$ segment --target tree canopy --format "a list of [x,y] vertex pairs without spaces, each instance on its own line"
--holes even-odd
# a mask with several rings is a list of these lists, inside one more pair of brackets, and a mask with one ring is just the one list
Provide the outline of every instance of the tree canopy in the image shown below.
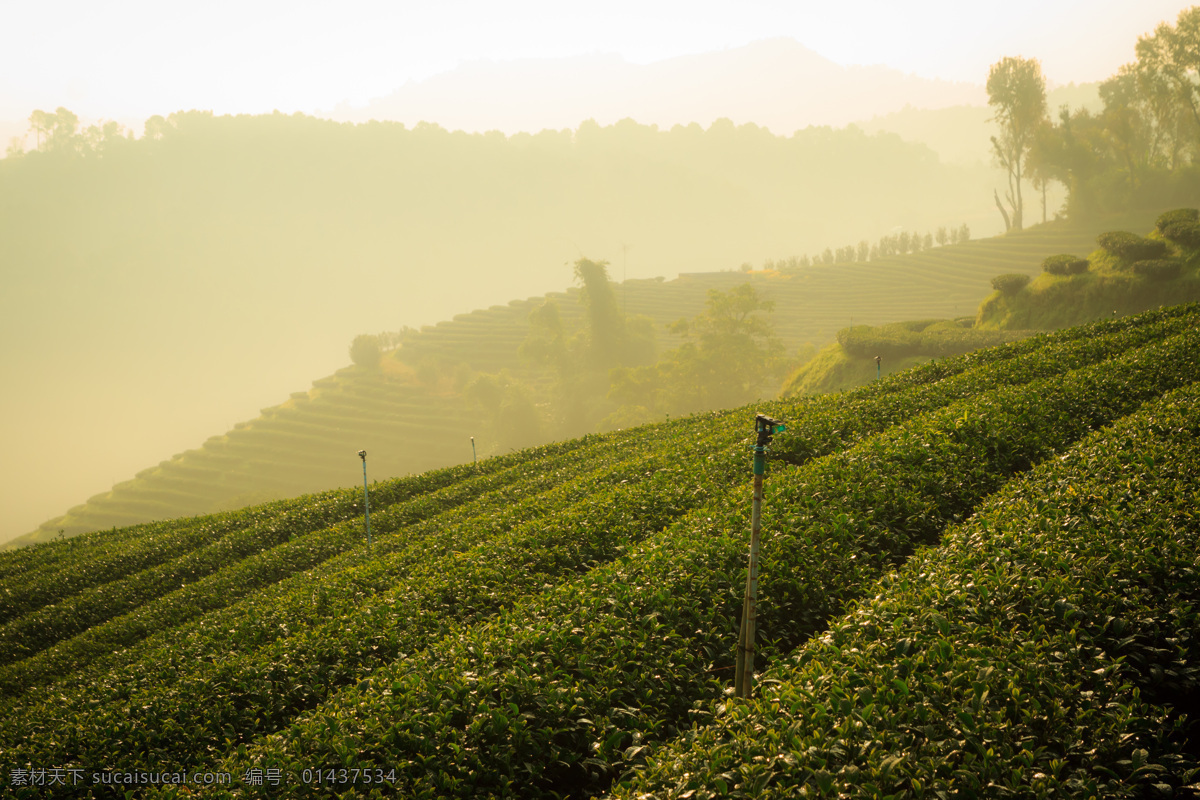
[[994,120],[999,124],[1000,135],[991,137],[994,157],[1007,174],[1008,184],[1006,199],[1010,214],[996,197],[1007,230],[1021,230],[1023,226],[1024,209],[1021,185],[1026,161],[1038,129],[1046,119],[1046,103],[1045,80],[1038,60],[1018,57],[1006,57],[991,67],[987,83],[989,103],[995,110]]
[[[1200,199],[1200,172],[1195,169],[1200,147],[1200,6],[1182,10],[1174,25],[1164,22],[1137,40],[1135,59],[1101,84],[1099,93],[1104,107],[1099,111],[1058,109],[1055,121],[1045,119],[1034,127],[1024,166],[1035,181],[1056,180],[1068,188],[1068,213],[1088,215],[1150,205],[1190,205]],[[1013,66],[1023,59],[1006,59],[993,67],[996,85],[989,79],[989,98],[995,88],[997,101],[1004,99],[1016,109],[1013,86],[1033,83],[1027,64],[1019,74]],[[1014,160],[1015,142],[1002,137],[996,148],[1006,153],[997,159],[1010,170],[1021,164]],[[1032,119],[1036,104],[1030,101],[1023,105]]]

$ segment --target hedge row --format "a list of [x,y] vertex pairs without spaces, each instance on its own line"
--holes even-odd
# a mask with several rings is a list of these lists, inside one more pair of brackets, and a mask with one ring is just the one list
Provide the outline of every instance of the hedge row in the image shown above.
[[[693,720],[697,706],[719,696],[727,681],[739,613],[748,507],[741,490],[688,517],[620,559],[504,613],[494,622],[453,633],[424,652],[395,661],[282,732],[233,755],[222,767],[238,775],[248,768],[279,768],[294,774],[314,766],[396,769],[396,791],[407,797],[462,796],[581,796],[601,791],[637,760],[645,745],[672,737]],[[920,543],[931,540],[1014,474],[1172,387],[1186,383],[1200,352],[1200,334],[1190,331],[1108,363],[1018,388],[1005,388],[911,420],[843,452],[779,474],[771,481],[759,613],[766,657],[791,650]],[[304,795],[308,787],[296,784],[263,790],[273,796]]]
[[[429,533],[381,563],[361,564],[318,579],[299,580],[273,598],[258,598],[235,609],[243,619],[207,619],[193,635],[141,651],[137,661],[65,693],[56,690],[34,694],[10,707],[12,719],[0,726],[4,739],[22,743],[13,756],[37,762],[68,760],[84,762],[106,758],[114,736],[139,755],[127,758],[132,767],[189,761],[228,742],[252,738],[270,731],[340,687],[457,626],[492,614],[512,601],[607,559],[706,499],[706,487],[730,481],[707,459],[683,469],[669,469],[661,456],[642,454],[616,465],[605,465],[590,479],[541,496],[495,503],[451,525],[443,516]],[[702,453],[733,446],[737,436],[717,427],[723,445],[686,436],[678,445],[700,445]],[[61,725],[73,715],[86,716],[87,725]],[[676,433],[696,427],[676,424]],[[659,440],[673,438],[660,429]]]
[[845,352],[856,357],[872,358],[877,356],[889,361],[915,355],[938,357],[955,356],[975,350],[1007,343],[1029,336],[1029,332],[988,330],[950,326],[936,326],[914,331],[900,324],[874,327],[870,326],[855,326],[838,331],[837,341]]
[[895,392],[898,387],[925,385],[981,366],[994,364],[1062,345],[1081,342],[1112,334],[1127,333],[1133,335],[1135,331],[1158,325],[1174,326],[1167,329],[1177,332],[1185,327],[1200,314],[1200,304],[1190,303],[1169,306],[1135,315],[1102,319],[1075,326],[1033,336],[1005,345],[990,348],[916,367],[886,376],[854,391],[854,396],[865,397]]
[[1060,459],[1050,460],[985,503],[972,520],[951,532],[942,546],[923,551],[869,592],[876,594],[766,676],[756,699],[716,706],[715,719],[654,754],[642,770],[614,792],[618,798],[1007,796],[1163,797],[1195,794],[1200,776],[1196,750],[1182,750],[1182,721],[1165,707],[1200,690],[1200,573],[1195,566],[1200,537],[1194,518],[1200,475],[1200,386],[1193,384],[1086,438]]
[[[1111,354],[1116,347],[1163,336],[1182,325],[1188,316],[1173,310],[1145,315],[1136,325],[1134,320],[1102,323],[1080,334],[1057,333],[1043,338],[1053,342],[1067,342],[1076,351],[1084,343],[1086,352],[1068,352],[1058,348],[1061,358],[1049,359],[1039,352],[1035,372],[1012,369],[1028,358],[1029,344],[998,349],[964,359],[955,359],[922,371],[932,375],[921,378],[918,370],[904,376],[894,376],[838,400],[834,407],[823,404],[824,413],[807,412],[806,435],[788,437],[789,451],[784,454],[795,462],[819,452],[828,452],[847,436],[851,438],[900,418],[907,412],[897,406],[895,397],[883,402],[878,398],[918,386],[923,406],[936,402],[936,395],[946,402],[948,398],[964,396],[985,386],[1047,374]],[[23,688],[61,670],[68,671],[88,662],[96,651],[105,652],[113,644],[127,644],[130,640],[124,632],[92,631],[81,642],[70,644],[36,663],[23,665],[20,676],[7,675],[7,683]],[[1015,359],[1006,365],[1007,374],[995,373],[993,384],[984,379],[961,380],[961,372],[965,369],[1002,360],[1006,354]],[[234,581],[223,579],[213,582],[215,595],[226,596],[232,582],[235,594],[245,587],[235,570]],[[140,632],[157,626],[144,614],[135,620],[125,620],[118,628],[134,626]],[[548,457],[564,447],[543,448],[533,454]],[[928,383],[950,372],[957,375],[932,387]],[[171,602],[167,602],[168,619],[177,623]],[[796,445],[804,441],[806,453],[798,453]],[[484,463],[490,465],[504,461],[498,458]],[[829,420],[841,421],[825,424]]]
[[[0,627],[0,664],[8,664],[30,656],[50,646],[190,584],[194,584],[228,566],[311,533],[328,529],[345,534],[361,526],[362,494],[349,490],[310,499],[298,508],[282,514],[263,514],[250,526],[232,532],[214,542],[127,577],[89,589],[59,603],[33,611]],[[402,504],[405,519],[436,513],[472,498],[482,484],[511,481],[520,471],[508,470],[459,482],[447,481],[445,487],[428,494],[409,496]],[[388,511],[403,494],[386,485],[373,497],[380,534],[396,521]],[[310,549],[309,554],[329,551]],[[338,539],[352,540],[343,535]]]
[[[323,669],[323,681],[304,681],[296,685],[320,685],[325,690],[335,688],[339,680],[329,680],[335,670],[340,676],[353,675],[355,669],[387,658],[395,649],[395,643],[369,653],[365,659],[355,659],[365,654],[354,647],[344,648],[333,660],[328,652],[338,649],[340,640],[371,635],[357,629],[363,626],[377,630],[380,618],[412,617],[412,604],[393,606],[395,598],[389,599],[383,615],[372,618],[371,607],[378,607],[382,601],[373,598],[366,609],[358,609],[354,625],[340,629],[353,607],[329,599],[370,592],[382,588],[377,571],[372,579],[364,575],[366,565],[338,573],[336,580],[315,585],[310,575],[302,577],[296,582],[321,600],[311,604],[304,600],[292,606],[303,607],[301,612],[289,613],[278,608],[266,611],[264,605],[278,604],[288,608],[287,597],[272,599],[259,596],[231,608],[221,616],[229,619],[206,617],[199,630],[183,636],[185,644],[180,644],[180,632],[171,632],[172,643],[158,652],[146,652],[144,648],[113,665],[111,672],[84,682],[77,682],[72,696],[79,698],[79,702],[69,702],[58,688],[31,698],[12,708],[14,715],[26,719],[41,719],[61,713],[69,714],[72,707],[86,708],[103,730],[120,729],[126,715],[123,709],[130,701],[125,689],[132,684],[148,687],[145,708],[154,705],[153,695],[162,692],[174,682],[172,675],[194,687],[185,693],[197,707],[220,709],[223,701],[235,703],[239,716],[254,716],[253,730],[262,730],[265,720],[275,718],[268,710],[245,700],[246,692],[236,687],[226,690],[230,683],[255,684],[263,671],[254,661],[263,662],[273,674],[275,663],[289,663],[293,676],[309,662],[323,665],[337,659],[338,670]],[[456,617],[461,619],[495,607],[503,597],[511,597],[513,586],[504,585],[497,589],[493,581],[462,579],[457,566],[474,562],[453,559],[448,566],[432,558],[435,580],[423,587],[434,591],[423,599],[426,605],[443,606],[452,603]],[[792,439],[804,439],[804,431],[812,433],[806,449],[810,452],[842,446],[845,438],[861,435],[864,416],[858,406],[834,402],[821,413],[807,413]],[[319,693],[305,687],[300,700],[288,688],[276,693],[284,702],[279,718],[303,708]],[[231,657],[228,642],[253,652],[249,659],[238,659],[200,673],[197,666]],[[114,721],[100,722],[107,715],[98,706],[101,698],[112,696],[112,686],[123,687],[116,697],[118,710]],[[602,495],[598,504],[592,499],[584,518],[603,519],[607,508],[619,508]],[[439,537],[438,552],[452,536],[478,541],[481,537],[480,526],[476,523],[463,534],[453,531]],[[273,648],[270,644],[281,630],[305,630],[310,625],[316,629]],[[884,427],[904,415],[904,410],[889,406],[885,415],[877,415],[872,424],[877,428]],[[669,446],[670,436],[665,430],[647,429],[647,437],[659,448]],[[522,569],[529,569],[539,558],[538,551],[531,545],[510,551],[525,553]],[[711,447],[696,448],[697,441],[681,441],[679,451],[688,453],[693,458],[712,451]],[[716,430],[738,431],[737,423],[722,426],[720,421],[711,418],[696,421]],[[224,734],[241,729],[226,716],[214,713],[223,722],[215,728]],[[171,738],[172,746],[192,741],[193,737],[178,733]],[[693,485],[687,489],[692,501],[705,495]],[[138,716],[135,726],[144,727],[154,712]],[[538,503],[553,505],[562,499],[549,496],[538,498]],[[725,459],[726,464],[736,464],[739,475],[743,466],[735,455]],[[286,648],[309,649],[304,658],[298,658]],[[332,633],[320,621],[326,617],[336,620]],[[14,738],[29,738],[30,732],[10,730]],[[326,642],[314,650],[306,639]],[[198,698],[194,686],[203,686],[205,698]],[[618,473],[608,473],[608,480],[615,481],[622,476]],[[653,499],[643,498],[637,502],[652,506]],[[445,526],[448,520],[443,517],[437,520],[438,526]],[[407,584],[405,590],[411,595],[417,592]],[[212,677],[219,672],[227,677],[219,679]],[[912,388],[905,386],[899,391],[910,392]],[[598,490],[592,485],[587,491],[594,493]],[[183,752],[197,752],[184,746]],[[520,586],[521,581],[512,580],[514,586]],[[481,602],[479,595],[481,590],[485,596]],[[253,603],[252,613],[246,610]],[[264,648],[260,655],[255,648]]]
[[[7,553],[0,576],[0,592],[7,600],[0,612],[0,624],[91,589],[171,561],[237,531],[280,524],[289,528],[315,529],[362,514],[359,490],[334,490],[230,512],[134,526],[34,546]],[[498,472],[512,466],[511,457],[485,460],[476,470],[469,466],[458,466],[376,484],[374,503],[381,507],[426,494],[476,474]],[[554,451],[574,449],[576,442],[548,446]]]
[[[177,589],[172,585],[160,596],[143,595],[145,602],[135,609],[95,626],[21,661],[0,667],[0,695],[9,696],[71,673],[101,658],[111,662],[114,650],[127,647],[159,632],[165,632],[264,588],[317,566],[332,558],[365,546],[361,520],[357,518],[309,533],[290,527],[288,540],[243,559],[228,559],[218,571]],[[528,461],[497,471],[473,476],[432,493],[382,507],[372,514],[372,532],[377,539],[372,555],[378,557],[409,546],[416,535],[413,524],[431,521],[434,531],[445,513],[466,509],[468,517],[476,515],[480,506],[507,506],[529,498],[577,475],[577,469],[602,469],[623,458],[629,434],[621,433],[589,438],[594,446],[589,448],[590,461],[578,460],[575,446],[539,462],[540,449],[525,452]],[[115,594],[111,603],[127,602],[127,595]],[[388,500],[389,485],[382,485],[383,492],[374,492]],[[259,530],[240,531],[239,536],[254,536]],[[144,583],[134,583],[131,592],[144,588]],[[344,569],[344,564],[337,564],[334,571]],[[609,474],[606,480],[619,480]]]
[[[220,752],[221,743],[263,734],[348,681],[365,676],[399,652],[416,649],[436,635],[451,613],[458,624],[483,617],[515,598],[592,563],[572,540],[586,543],[593,557],[604,545],[603,536],[578,537],[578,527],[593,529],[611,513],[661,506],[671,487],[686,493],[672,502],[680,509],[707,498],[696,489],[713,482],[676,476],[615,497],[589,485],[577,513],[555,515],[553,524],[531,519],[522,529],[502,536],[486,530],[495,520],[471,521],[480,509],[459,515],[467,523],[436,536],[437,543],[416,544],[401,562],[389,557],[386,570],[372,562],[351,567],[332,561],[313,574],[295,578],[188,627],[158,636],[113,661],[109,669],[73,681],[70,689],[47,687],[12,703],[5,738],[22,742],[32,761],[60,763],[72,759],[101,758],[113,735],[168,763],[207,751]],[[813,453],[865,435],[864,420],[880,429],[912,413],[897,397],[916,394],[927,407],[976,391],[987,379],[975,378],[957,377],[931,384],[896,382],[892,392],[871,388],[881,409],[872,415],[846,396],[790,406],[805,411],[789,440],[807,440],[802,450]],[[732,465],[739,476],[745,467],[736,452],[714,459],[714,447],[697,439],[699,431],[738,431],[738,424],[727,414],[645,429],[646,441],[709,465],[709,471]],[[1093,359],[1181,325],[1183,319],[1159,315],[1139,329],[1133,326],[1063,345],[1069,350],[1086,341]],[[1005,382],[1020,379],[1012,367],[1024,361],[1028,377],[1045,373],[1053,360],[1024,353],[984,368]],[[562,497],[545,496],[511,504],[515,509],[557,504]],[[181,716],[180,708],[190,709],[187,727],[171,722]],[[408,578],[393,591],[385,588],[399,573]],[[446,529],[451,520],[444,515],[430,523]],[[623,467],[608,477],[611,485],[622,479]],[[86,715],[90,725],[80,726],[69,721]],[[1080,360],[1075,352],[1057,368]],[[573,520],[590,526],[560,527]]]
[[[133,730],[176,731],[170,719],[129,712],[142,706],[138,699],[154,697],[156,680],[162,681],[157,693],[189,698],[176,719],[190,718],[206,705],[204,690],[197,692],[191,682],[204,683],[214,672],[180,670],[180,681],[170,677],[185,661],[230,661],[254,671],[254,685],[274,689],[273,679],[286,675],[275,671],[273,658],[278,655],[286,662],[287,650],[271,650],[272,644],[291,634],[279,631],[281,624],[300,631],[327,618],[331,624],[346,617],[347,611],[411,569],[424,569],[417,557],[420,540],[407,543],[415,560],[390,562],[386,570],[375,561],[350,566],[354,556],[323,564],[310,575],[297,575],[285,583],[255,593],[245,602],[202,617],[181,629],[163,629],[153,640],[102,660],[113,667],[72,689],[37,689],[38,702],[32,702],[34,693],[5,709],[6,728],[0,742],[61,740],[63,731],[88,731],[80,719],[117,720]],[[788,457],[801,459],[827,445],[864,436],[863,412],[871,397],[881,407],[868,417],[881,427],[912,415],[913,403],[943,402],[983,386],[979,372],[994,371],[1001,382],[1019,380],[1012,368],[1022,362],[1029,375],[1044,374],[1053,358],[1034,357],[1030,343],[1022,342],[999,351],[946,361],[901,377],[887,379],[854,394],[786,406],[807,420],[798,430],[806,441]],[[1043,342],[1060,342],[1077,351],[1062,363],[1101,356],[1105,347],[1163,336],[1170,328],[1188,324],[1186,313],[1171,311],[1148,315],[1139,322],[1105,323],[1081,334],[1039,337]],[[730,415],[715,415],[642,430],[647,444],[657,439],[670,450],[669,436],[680,436],[677,449],[720,470],[722,464],[735,464],[738,475],[746,466],[733,455],[718,456],[696,438],[709,428],[737,431],[743,421]],[[444,600],[469,598],[454,605],[455,614],[467,615],[475,600],[453,580],[444,583]],[[238,695],[240,720],[256,720],[257,695],[250,691]],[[303,706],[336,687],[319,679],[336,669],[315,673],[317,690],[304,695]],[[573,549],[564,561],[568,569],[586,569],[591,564]],[[478,515],[481,529],[492,522],[481,510],[492,504],[479,497],[475,509],[461,516]],[[96,747],[112,746],[107,732],[94,727],[92,735]],[[234,724],[228,730],[235,740],[262,731],[253,724],[236,733]],[[506,576],[515,574],[529,561],[503,561]],[[376,545],[380,554],[408,535],[388,537]],[[335,661],[362,656],[357,650],[342,647]],[[486,610],[487,604],[502,601],[503,590],[496,598],[483,597],[475,608]],[[57,751],[60,764],[79,752],[69,747]],[[237,589],[237,577],[215,588],[217,593]],[[368,657],[360,662],[366,675],[377,662]],[[515,491],[505,503],[516,508],[522,501]],[[223,740],[209,745],[216,756],[224,752]],[[368,629],[369,614],[354,622]],[[482,569],[494,575],[499,571],[483,562]],[[578,453],[584,460],[593,455],[585,448]],[[238,660],[238,649],[247,650],[247,659]],[[537,460],[524,464],[524,469],[536,469]],[[416,527],[433,527],[446,517]],[[307,598],[299,597],[302,585],[310,592]],[[602,501],[591,518],[604,513]],[[621,481],[619,470],[609,485]],[[248,653],[260,649],[262,659]],[[332,576],[344,571],[344,580]],[[307,633],[296,639],[314,639]],[[99,707],[111,704],[111,713]],[[353,676],[353,668],[340,673]],[[650,502],[655,493],[642,496]]]

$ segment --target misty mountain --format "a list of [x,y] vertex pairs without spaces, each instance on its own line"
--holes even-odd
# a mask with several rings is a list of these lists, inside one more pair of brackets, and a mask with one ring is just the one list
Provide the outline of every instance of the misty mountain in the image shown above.
[[912,107],[929,108],[986,104],[984,85],[922,78],[883,66],[841,66],[789,38],[776,38],[722,51],[678,57],[643,65],[630,63],[617,55],[593,55],[551,59],[525,59],[510,61],[473,61],[422,81],[411,82],[359,109],[342,104],[329,115],[340,121],[393,120],[412,125],[422,120],[437,120],[443,127],[473,131],[496,129],[508,132],[569,128],[590,117],[605,125],[627,117],[663,127],[728,117],[736,123],[752,122],[783,135],[811,125],[841,125]]

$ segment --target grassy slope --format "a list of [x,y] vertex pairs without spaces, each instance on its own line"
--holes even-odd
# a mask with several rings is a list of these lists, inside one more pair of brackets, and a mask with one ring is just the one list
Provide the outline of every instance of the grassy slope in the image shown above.
[[[744,563],[748,458],[745,448],[751,408],[597,436],[378,485],[375,551],[366,553],[353,490],[212,517],[94,534],[0,555],[0,595],[22,598],[21,613],[0,626],[0,756],[6,781],[15,765],[230,770],[338,766],[395,769],[404,796],[592,794],[698,723],[702,731],[727,682]],[[760,615],[768,668],[840,616],[848,603],[877,591],[875,581],[1020,474],[1155,398],[1193,381],[1199,309],[1192,307],[1063,332],[928,365],[845,395],[774,403],[764,409],[789,421],[772,468]],[[1138,438],[1113,434],[1099,450],[1131,463],[1145,463]],[[125,553],[159,553],[144,568],[113,576],[111,563]],[[287,788],[265,787],[264,796],[308,795],[296,772]],[[1168,615],[1156,618],[1168,640],[1189,620]],[[179,554],[154,549],[173,536],[188,540]],[[210,549],[207,572],[196,573],[197,553]],[[953,584],[961,594],[973,585],[965,572]],[[1071,467],[1086,477],[1091,460],[1080,457]],[[1144,470],[1125,479],[1136,495]],[[1151,723],[1163,714],[1143,705]]]
[[1112,269],[1100,251],[1093,251],[1090,259],[1095,263],[1087,272],[1076,276],[1058,276],[1042,273],[1013,297],[994,292],[981,304],[977,317],[977,325],[982,328],[999,329],[1033,328],[1052,329],[1081,323],[1106,316],[1135,313],[1152,308],[1200,299],[1200,274],[1194,261],[1176,278],[1168,281],[1156,282],[1131,273],[1128,269]]
[[909,356],[898,359],[887,359],[886,367],[882,362],[878,367],[870,357],[855,358],[849,355],[835,343],[820,350],[812,359],[797,370],[785,381],[783,392],[785,396],[795,396],[812,395],[840,391],[865,385],[880,375],[889,375],[932,360],[927,356]]
[[[987,331],[1000,336],[1002,331],[1018,336],[1037,330],[1053,330],[1107,317],[1134,314],[1152,308],[1200,300],[1200,282],[1195,259],[1190,259],[1179,278],[1158,282],[1133,274],[1127,265],[1122,267],[1101,251],[1089,249],[1093,243],[1080,242],[1080,250],[1063,252],[1091,252],[1092,268],[1079,276],[1056,276],[1038,270],[1030,284],[1012,297],[994,290],[982,303],[975,314],[975,326],[982,338]],[[872,357],[862,352],[848,352],[837,344],[830,344],[808,362],[795,369],[784,382],[783,395],[812,394],[852,389],[875,378],[876,372]],[[906,354],[903,358],[883,358],[886,373],[905,369],[933,355],[927,352],[924,357]],[[1058,242],[1065,246],[1070,242],[1065,236]]]
[[[316,382],[312,388],[188,452],[145,470],[9,544],[14,546],[82,532],[212,511],[334,487],[351,487],[362,477],[353,454],[363,447],[370,453],[370,476],[384,479],[469,460],[468,429],[456,439],[445,439],[441,419],[470,417],[449,375],[459,363],[469,370],[528,372],[516,352],[527,331],[527,313],[540,299],[534,298],[465,314],[422,331],[397,353],[412,368],[432,359],[446,365],[442,377],[426,385],[413,381],[411,368],[374,374],[351,368]],[[987,293],[990,277],[1002,272],[1037,273],[1046,255],[1090,248],[1098,232],[1118,227],[1142,230],[1153,224],[1156,213],[1148,212],[1081,225],[1055,223],[1030,229],[1020,235],[983,240],[862,264],[812,267],[797,275],[754,274],[749,277],[764,296],[776,301],[775,327],[792,352],[803,343],[822,344],[848,323],[879,324],[905,318],[956,317],[973,310]],[[710,288],[727,289],[748,279],[742,273],[710,273],[682,277],[671,282],[630,281],[617,292],[628,313],[650,315],[660,330],[660,350],[674,345],[661,326],[701,310]],[[556,294],[566,320],[578,320],[581,314],[576,291]]]

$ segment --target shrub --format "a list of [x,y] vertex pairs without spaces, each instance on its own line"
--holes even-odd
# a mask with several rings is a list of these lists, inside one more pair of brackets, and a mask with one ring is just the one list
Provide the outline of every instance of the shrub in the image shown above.
[[1135,273],[1154,281],[1167,281],[1178,277],[1182,264],[1178,259],[1165,258],[1139,261],[1133,264],[1132,268]]
[[355,337],[350,348],[350,355],[354,364],[370,369],[378,367],[381,361],[382,353],[377,337],[369,334],[362,334]]
[[1200,223],[1192,222],[1181,222],[1172,225],[1162,232],[1163,236],[1175,243],[1194,249],[1200,249]]
[[1071,254],[1060,254],[1046,258],[1043,262],[1043,269],[1046,273],[1063,276],[1081,274],[1087,270],[1089,263],[1086,259],[1080,259]]
[[1159,216],[1156,222],[1156,229],[1165,235],[1168,228],[1181,223],[1200,223],[1200,210],[1193,208],[1181,208],[1165,212]]
[[1165,238],[1190,248],[1200,248],[1200,211],[1193,208],[1183,208],[1166,212],[1159,217],[1156,223],[1156,229]]
[[992,287],[1003,294],[1009,296],[1014,295],[1021,291],[1030,281],[1030,276],[1018,273],[1008,273],[1000,275],[994,277],[991,282]]
[[1165,241],[1149,239],[1127,231],[1113,231],[1104,233],[1097,237],[1098,245],[1107,252],[1129,263],[1145,260],[1160,258],[1167,254],[1167,245]]

